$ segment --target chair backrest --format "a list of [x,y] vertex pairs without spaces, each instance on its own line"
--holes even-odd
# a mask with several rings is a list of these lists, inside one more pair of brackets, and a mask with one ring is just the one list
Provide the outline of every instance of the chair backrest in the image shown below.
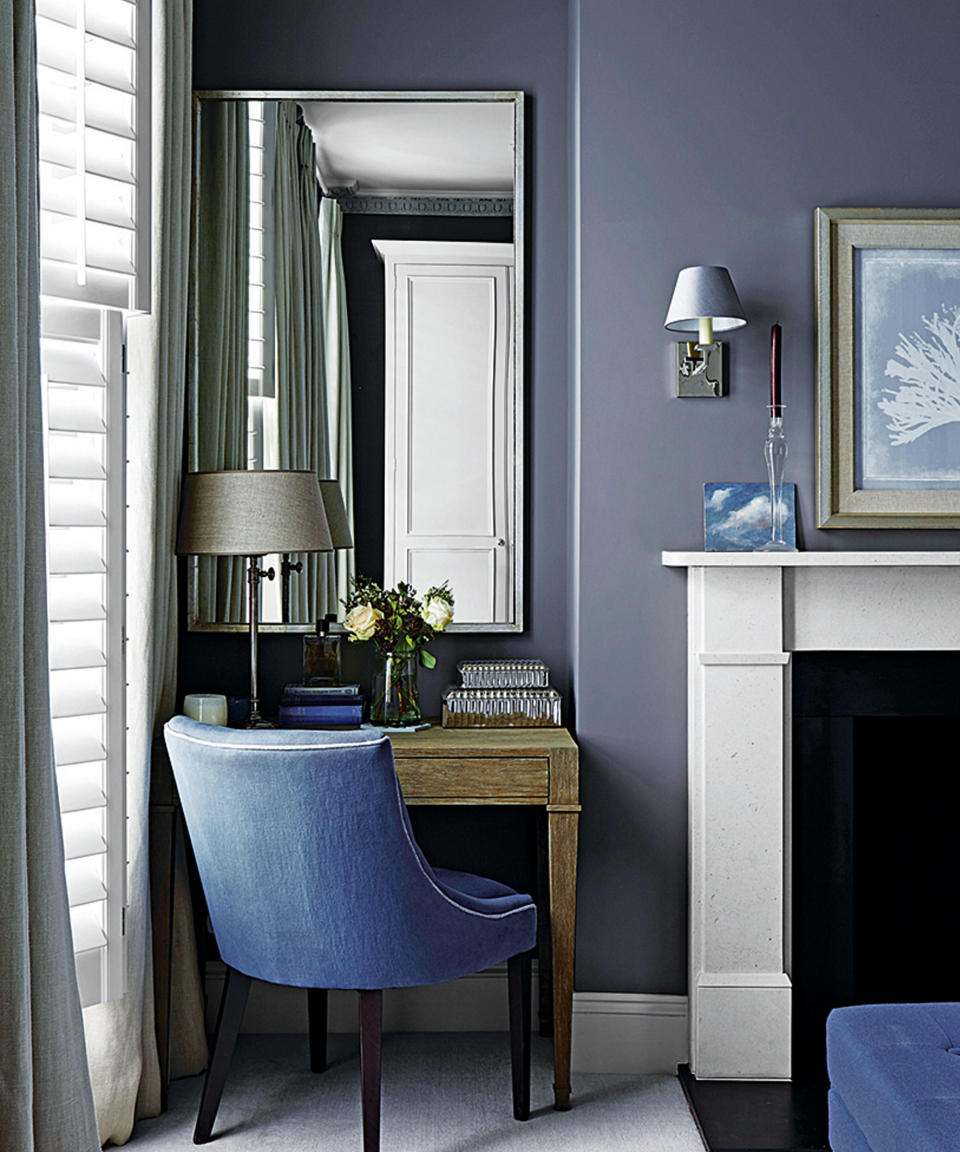
[[248,975],[277,983],[309,987],[377,988],[427,983],[461,974],[456,949],[447,956],[443,939],[461,927],[466,913],[438,883],[413,838],[394,767],[391,743],[375,729],[340,732],[225,729],[175,716],[165,727],[166,741],[216,939],[224,962]]

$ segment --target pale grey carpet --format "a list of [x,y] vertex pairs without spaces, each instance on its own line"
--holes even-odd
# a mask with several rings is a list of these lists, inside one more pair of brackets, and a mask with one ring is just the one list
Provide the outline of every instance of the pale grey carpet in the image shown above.
[[[508,1039],[505,1033],[387,1034],[384,1039],[381,1152],[667,1152],[704,1152],[677,1079],[667,1076],[576,1075],[573,1081],[573,1108],[567,1113],[552,1109],[552,1050],[549,1042],[534,1036],[530,1120],[521,1124],[512,1119]],[[360,1152],[359,1049],[355,1037],[330,1036],[330,1065],[324,1075],[314,1075],[308,1070],[306,1036],[240,1036],[210,1145],[220,1152]],[[139,1122],[129,1146],[137,1152],[190,1149],[202,1078],[196,1077],[172,1083],[168,1111],[159,1118]]]

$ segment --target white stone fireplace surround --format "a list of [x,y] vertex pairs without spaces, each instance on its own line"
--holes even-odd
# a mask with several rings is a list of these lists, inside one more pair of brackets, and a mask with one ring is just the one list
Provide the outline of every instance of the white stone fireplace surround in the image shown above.
[[688,568],[688,745],[690,861],[690,1065],[698,1079],[789,1079],[791,1075],[791,756],[792,740],[791,653],[798,651],[960,651],[960,552],[867,552],[721,553],[663,552],[664,565]]

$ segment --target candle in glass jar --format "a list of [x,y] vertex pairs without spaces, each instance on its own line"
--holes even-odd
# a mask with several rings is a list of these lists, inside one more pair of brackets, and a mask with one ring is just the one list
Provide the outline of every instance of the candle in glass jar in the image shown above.
[[781,327],[779,323],[775,323],[772,327],[771,332],[770,361],[770,403],[775,415],[780,415],[779,409],[782,405],[781,384]]

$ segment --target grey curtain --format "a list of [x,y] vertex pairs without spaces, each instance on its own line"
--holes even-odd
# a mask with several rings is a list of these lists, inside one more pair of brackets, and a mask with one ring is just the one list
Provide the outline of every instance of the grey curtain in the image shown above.
[[44,484],[39,347],[39,301],[35,20],[33,0],[14,0],[0,7],[0,247],[4,254],[0,275],[0,479],[4,508],[0,523],[0,700],[0,946],[0,1147],[6,1152],[94,1152],[99,1146],[85,1055],[63,863],[63,847],[53,755],[48,686]]
[[[128,833],[127,992],[121,1000],[89,1008],[83,1013],[101,1142],[123,1143],[130,1137],[135,1117],[155,1115],[160,1111],[162,1078],[199,1072],[207,1063],[202,1004],[185,859],[169,857],[178,810],[160,727],[175,711],[178,617],[176,558],[173,554],[181,479],[187,336],[191,171],[182,159],[191,153],[192,0],[164,0],[153,7],[153,218],[151,313],[128,320],[129,419],[127,500],[134,512],[128,519],[127,704]],[[152,947],[148,871],[158,893]],[[172,969],[167,960],[171,929],[177,940]],[[159,995],[154,1005],[154,955]]]
[[[247,457],[249,230],[249,133],[246,101],[202,101],[201,105],[199,181],[200,211],[197,294],[197,312],[203,339],[197,351],[198,369],[197,457],[199,470],[245,469]],[[202,619],[239,622],[245,619],[244,559],[200,557],[199,562],[199,611]]]
[[[342,253],[342,211],[338,202],[331,197],[323,197],[320,209],[320,240],[322,260],[322,294],[326,399],[330,442],[329,455],[331,466],[328,477],[339,481],[344,500],[348,523],[353,535],[354,515],[353,486],[351,372],[345,277]],[[336,584],[342,598],[346,596],[355,572],[355,550],[349,549],[335,552]]]
[[[277,107],[274,195],[276,327],[276,370],[280,468],[313,470],[321,478],[331,478],[324,353],[322,257],[318,223],[320,200],[312,134],[306,126],[297,123],[296,103],[282,100]],[[288,619],[307,621],[337,610],[335,561],[332,553],[312,553],[291,557],[303,562],[304,572],[291,574]]]

